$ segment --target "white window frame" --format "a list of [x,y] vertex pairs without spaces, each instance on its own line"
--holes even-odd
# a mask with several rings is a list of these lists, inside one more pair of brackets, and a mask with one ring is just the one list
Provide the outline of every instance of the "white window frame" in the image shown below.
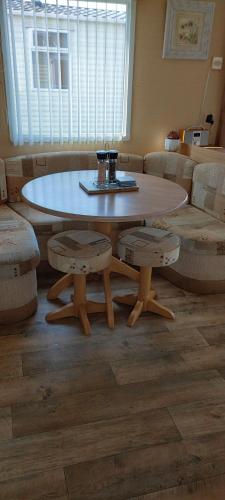
[[[33,41],[34,35],[35,37],[35,32],[36,30],[34,28],[30,28],[29,31],[29,44],[30,62],[30,66],[31,64],[30,70],[32,77],[32,90],[35,91],[38,89],[34,85],[33,61],[33,56],[32,54],[36,52],[36,46]],[[58,47],[47,46],[41,46],[37,45],[37,52],[49,53],[54,53],[58,54]],[[69,47],[65,48],[61,47],[59,47],[59,52],[63,54],[67,54],[68,56],[68,66],[69,64]],[[69,39],[69,35],[68,31],[60,29],[59,34],[60,35],[61,33],[67,35],[67,40]],[[48,88],[43,87],[42,88],[40,84],[40,92],[48,92]],[[55,33],[57,36],[57,30],[55,29],[48,29],[48,33]],[[58,92],[59,88],[59,87],[55,88],[51,86],[51,91],[54,92]],[[45,33],[45,29],[38,28],[37,30],[37,36],[39,32],[41,32]],[[69,85],[69,83],[67,88],[62,88],[61,86],[61,91],[64,92],[68,92]],[[37,79],[38,77],[38,70],[37,72]],[[69,74],[68,77],[69,79]]]

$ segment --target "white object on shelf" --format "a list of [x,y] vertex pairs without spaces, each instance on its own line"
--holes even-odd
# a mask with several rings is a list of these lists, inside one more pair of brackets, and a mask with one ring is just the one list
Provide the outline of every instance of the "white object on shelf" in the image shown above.
[[180,140],[178,139],[172,139],[166,138],[165,141],[165,149],[166,151],[175,152],[178,150],[180,144]]

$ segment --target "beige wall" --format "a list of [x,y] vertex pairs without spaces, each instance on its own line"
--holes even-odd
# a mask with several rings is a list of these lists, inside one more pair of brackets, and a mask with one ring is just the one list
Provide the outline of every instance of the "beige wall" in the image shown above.
[[[131,140],[116,146],[123,152],[132,152],[142,154],[151,151],[163,149],[164,138],[168,131],[198,124],[200,108],[207,76],[210,68],[212,56],[225,56],[225,0],[214,0],[216,5],[212,37],[210,49],[210,56],[207,61],[181,60],[167,60],[161,58],[163,42],[166,5],[166,0],[137,0],[136,40],[134,74]],[[4,91],[4,78],[1,59],[0,62],[0,156],[3,157],[35,151],[71,149],[71,147],[57,145],[51,146],[15,147],[10,143],[6,117],[6,105]],[[223,71],[210,71],[208,90],[204,108],[204,116],[208,113],[213,113],[216,119],[216,123],[212,131],[212,143],[215,139],[218,123],[224,83],[225,69],[225,63]],[[97,145],[93,146],[84,145],[83,149],[96,149]],[[82,149],[80,145],[72,149]]]

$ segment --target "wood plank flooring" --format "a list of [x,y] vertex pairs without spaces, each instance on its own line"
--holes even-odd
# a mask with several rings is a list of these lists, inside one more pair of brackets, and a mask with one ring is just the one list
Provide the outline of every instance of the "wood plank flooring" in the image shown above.
[[[152,314],[143,314],[133,329],[126,327],[129,307],[115,305],[116,327],[114,331],[108,330],[104,314],[91,316],[92,336],[88,338],[82,335],[78,320],[70,319],[53,324],[45,323],[45,314],[69,300],[70,289],[63,294],[62,300],[49,303],[46,299],[47,290],[51,283],[48,278],[39,282],[39,309],[35,316],[17,324],[0,327],[0,500],[221,500],[225,498],[225,294],[202,296],[183,291],[156,275],[153,279],[159,299],[176,313],[176,321],[169,321]],[[113,293],[118,294],[135,291],[135,285],[127,280],[112,278]],[[96,279],[87,285],[91,299],[102,298],[101,280]]]

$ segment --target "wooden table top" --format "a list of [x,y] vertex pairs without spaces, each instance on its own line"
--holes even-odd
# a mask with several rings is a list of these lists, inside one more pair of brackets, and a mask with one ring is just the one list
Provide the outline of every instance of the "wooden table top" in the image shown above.
[[139,187],[140,191],[108,194],[87,194],[79,185],[79,181],[83,179],[93,179],[95,175],[95,171],[91,170],[87,171],[83,170],[81,171],[74,171],[51,174],[31,180],[22,188],[22,196],[25,202],[41,211],[55,215],[64,217],[103,222],[135,221],[150,217],[157,217],[168,213],[181,207],[187,200],[187,193],[182,187],[170,181],[158,177],[145,174],[119,172],[121,174],[134,176]]

